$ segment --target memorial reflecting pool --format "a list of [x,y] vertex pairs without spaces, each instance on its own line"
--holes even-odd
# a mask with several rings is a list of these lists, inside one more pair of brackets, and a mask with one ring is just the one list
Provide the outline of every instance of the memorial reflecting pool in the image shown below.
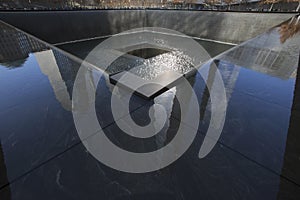
[[[73,119],[72,108],[72,97],[74,82],[83,59],[98,45],[110,37],[53,46],[38,41],[30,36],[0,22],[0,199],[232,199],[300,199],[300,135],[300,75],[298,71],[299,65],[300,33],[286,34],[286,26],[297,23],[288,21],[253,39],[238,45],[232,45],[203,40],[194,38],[209,54],[221,75],[226,92],[227,108],[224,126],[220,138],[209,137],[217,143],[206,157],[199,159],[198,154],[208,130],[212,113],[210,91],[214,87],[216,71],[207,64],[207,76],[203,77],[197,72],[185,76],[196,95],[199,103],[200,118],[193,121],[198,123],[198,129],[194,131],[190,123],[181,119],[182,114],[190,112],[193,108],[182,110],[176,96],[184,92],[179,83],[149,99],[133,94],[130,98],[129,113],[120,113],[120,118],[115,119],[110,106],[112,97],[122,102],[130,94],[127,87],[119,87],[117,91],[110,79],[112,75],[131,69],[135,74],[143,79],[152,79],[148,72],[154,68],[142,64],[158,59],[166,59],[181,58],[171,50],[146,46],[139,51],[129,51],[121,56],[104,72],[95,62],[85,75],[92,82],[82,82],[82,88],[93,86],[96,91],[95,108],[98,120],[106,136],[117,146],[132,152],[142,153],[157,150],[170,143],[176,135],[179,126],[187,132],[198,131],[192,144],[180,158],[168,166],[156,171],[138,174],[121,172],[104,165],[90,154],[83,142],[94,141],[97,131],[82,140],[78,135]],[[166,109],[167,120],[157,135],[143,139],[124,134],[116,122],[132,118],[140,127],[150,124],[149,108],[154,105],[159,105]],[[154,109],[152,115],[155,120],[160,121],[161,117]],[[94,79],[100,72],[104,74],[96,85]],[[184,93],[187,103],[190,97],[188,93]],[[178,70],[184,74],[189,70]]]

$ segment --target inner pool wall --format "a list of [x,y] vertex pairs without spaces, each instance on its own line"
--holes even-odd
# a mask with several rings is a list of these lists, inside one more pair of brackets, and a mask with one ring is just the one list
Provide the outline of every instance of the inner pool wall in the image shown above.
[[265,32],[269,29],[287,20],[296,14],[288,13],[254,13],[232,12],[198,11],[156,10],[93,10],[89,11],[29,11],[23,12],[19,11],[15,12],[0,12],[0,19],[10,24],[47,42],[53,44],[89,38],[113,35],[133,28],[150,27],[162,27],[178,31],[190,36],[207,39],[238,44]]
[[271,28],[287,20],[296,14],[272,13],[254,13],[232,12],[198,11],[172,11],[153,11],[149,10],[147,13],[147,20],[151,26],[157,26],[172,29],[183,33],[187,35],[202,38],[238,44],[252,38],[265,32]]

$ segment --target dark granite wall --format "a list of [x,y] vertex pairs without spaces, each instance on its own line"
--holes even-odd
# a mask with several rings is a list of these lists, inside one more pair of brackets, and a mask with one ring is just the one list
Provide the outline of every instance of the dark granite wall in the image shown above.
[[62,11],[40,12],[0,12],[0,19],[44,40],[51,43],[56,43],[100,36],[110,35],[134,28],[143,27],[163,27],[179,31],[188,35],[193,36],[226,42],[239,43],[251,38],[264,32],[270,28],[290,18],[294,14],[266,13],[247,13],[225,12],[201,11],[185,11],[163,10],[99,10],[97,11]]
[[141,10],[130,11],[126,10],[117,11],[109,10],[107,11],[61,11],[39,12],[8,12],[0,13],[0,19],[21,29],[41,39],[50,43],[56,43],[81,39],[114,34],[127,30],[144,26],[144,20],[143,22],[145,12]]

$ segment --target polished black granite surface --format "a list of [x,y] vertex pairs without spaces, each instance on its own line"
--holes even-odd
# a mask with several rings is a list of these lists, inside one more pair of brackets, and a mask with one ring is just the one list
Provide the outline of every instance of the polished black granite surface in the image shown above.
[[[285,23],[250,41],[233,48],[214,59],[224,83],[228,104],[224,127],[220,138],[208,138],[213,141],[217,140],[217,144],[205,158],[199,158],[198,153],[211,119],[211,102],[207,82],[213,85],[215,72],[209,69],[207,77],[200,76],[199,72],[187,79],[197,95],[200,111],[200,118],[193,120],[199,121],[198,134],[189,149],[176,161],[170,165],[157,171],[139,174],[121,172],[108,167],[100,162],[91,155],[82,142],[95,140],[98,130],[82,140],[79,137],[72,117],[72,96],[74,81],[81,64],[60,50],[36,41],[29,36],[3,24],[0,24],[0,158],[0,199],[158,199],[300,199],[300,151],[299,147],[300,115],[299,100],[300,92],[299,56],[300,36],[298,32],[283,40]],[[121,100],[128,95],[127,91],[121,88],[113,92],[114,85],[110,84],[108,76],[102,76],[97,86],[95,107],[97,118],[107,137],[116,145],[131,152],[147,152],[161,148],[174,138],[181,122],[181,114],[190,110],[182,110],[175,96],[183,92],[180,83],[150,101],[134,95],[130,98],[129,113],[121,113],[120,119],[114,119],[110,106],[112,96]],[[145,139],[138,139],[123,133],[115,121],[123,121],[131,117],[140,127],[150,123],[148,112],[152,104],[163,106],[166,110],[167,120],[160,132],[155,136]],[[68,51],[84,58],[95,44],[93,40],[87,49],[80,48],[86,45],[73,44],[76,53]],[[85,76],[93,77],[100,72],[95,68],[91,68]],[[183,121],[183,129],[187,132],[193,131],[188,121]],[[214,56],[231,47],[220,48]],[[73,49],[69,44],[64,49]],[[157,121],[161,116],[154,115]],[[213,43],[207,44],[212,48]]]

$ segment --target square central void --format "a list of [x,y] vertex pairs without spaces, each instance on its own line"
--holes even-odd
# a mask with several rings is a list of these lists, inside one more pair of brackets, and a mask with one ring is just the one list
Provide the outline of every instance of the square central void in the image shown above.
[[[152,33],[146,32],[122,35],[122,40],[119,40],[119,47],[113,49],[114,53],[121,56],[113,62],[108,68],[109,70],[114,72],[109,74],[110,82],[118,87],[123,87],[128,89],[138,95],[147,99],[151,99],[174,86],[180,81],[183,76],[191,72],[195,69],[193,65],[193,60],[182,51],[169,45],[168,42],[177,42],[177,47],[180,42],[183,42],[187,39],[177,35],[171,35],[151,32]],[[144,39],[140,42],[134,39],[139,37]],[[129,45],[126,45],[124,40],[133,42]],[[121,70],[114,70],[116,69],[123,69]]]
[[119,87],[123,87],[128,89],[134,92],[134,93],[147,99],[153,98],[172,87],[176,85],[181,79],[185,73],[193,69],[193,67],[188,61],[183,61],[183,57],[180,57],[179,52],[172,50],[168,49],[164,49],[150,45],[146,45],[144,44],[140,47],[129,47],[129,49],[134,48],[138,48],[138,49],[127,51],[123,57],[129,57],[127,58],[135,59],[137,64],[133,67],[129,67],[129,70],[124,70],[120,72],[110,75],[110,82],[114,84],[118,84]]
[[151,48],[141,48],[143,49],[139,49],[133,50],[129,52],[127,52],[127,54],[135,56],[142,58],[147,59],[160,55],[166,53],[170,52],[169,51],[161,49]]
[[143,31],[139,32],[134,32],[117,36],[120,38],[115,39],[111,45],[112,51],[114,55],[119,55],[119,57],[107,67],[109,74],[110,82],[118,87],[124,87],[141,96],[147,99],[153,98],[172,87],[176,86],[178,83],[185,75],[190,74],[196,70],[192,63],[203,63],[207,58],[198,50],[197,42],[185,36],[174,34],[170,34],[153,31]]

